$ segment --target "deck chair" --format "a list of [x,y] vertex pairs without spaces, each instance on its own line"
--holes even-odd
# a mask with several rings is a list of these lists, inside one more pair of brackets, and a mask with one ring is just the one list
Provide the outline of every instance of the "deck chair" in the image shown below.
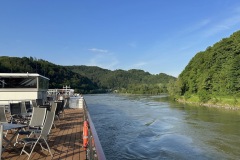
[[43,105],[43,99],[36,99],[37,106],[42,105]]
[[[57,107],[57,103],[52,103],[51,108],[51,112],[54,112],[55,114]],[[56,126],[54,122],[53,123],[54,128],[56,128]]]
[[22,101],[20,102],[21,104],[21,111],[22,117],[21,115],[22,121],[21,123],[28,124],[30,119],[30,116],[28,115],[23,115],[25,114],[29,113],[28,112],[26,104],[26,101]]
[[5,106],[0,106],[0,123],[8,123],[5,111]]
[[[36,138],[32,138],[28,137],[29,138],[23,138],[22,141],[24,144],[24,145],[20,154],[20,156],[23,152],[27,154],[29,160],[34,149],[37,144],[41,144],[40,145],[43,151],[44,150],[48,150],[51,155],[52,158],[53,156],[51,152],[50,148],[47,142],[49,134],[50,133],[54,118],[55,114],[54,112],[48,111],[47,114],[45,122],[43,128],[40,133]],[[28,145],[32,146],[31,147],[31,149],[30,153],[25,150],[25,147]],[[48,148],[44,148],[42,144],[45,143],[47,147]]]
[[55,113],[55,115],[58,119],[59,122],[60,120],[60,113],[62,109],[63,105],[63,101],[61,100],[62,101],[57,101],[56,103],[57,105]]
[[34,107],[38,107],[37,106],[36,100],[31,100],[32,104],[32,108]]
[[32,112],[32,108],[30,104],[30,101],[25,101],[25,105],[27,112]]
[[22,101],[21,104],[21,113],[27,113],[26,104],[25,106],[25,101]]
[[21,103],[10,103],[10,115],[11,121],[10,119],[11,123],[22,123],[21,110]]
[[60,111],[60,114],[62,114],[63,118],[65,114],[64,109],[66,108],[68,101],[69,100],[65,99],[62,107]]
[[3,143],[2,145],[3,141],[3,126],[0,122],[0,160],[1,160],[2,150],[2,149]]
[[34,107],[33,109],[32,116],[29,123],[28,129],[19,131],[17,137],[16,136],[16,141],[14,145],[15,145],[19,142],[18,139],[20,135],[24,135],[29,136],[36,130],[40,130],[43,126],[45,120],[46,114],[46,108],[40,108]]
[[[0,106],[0,124],[3,123],[8,123],[7,117],[5,111],[5,106]],[[5,135],[6,136],[8,131],[6,131],[2,133]],[[0,140],[1,140],[1,139],[0,138]],[[1,146],[1,145],[0,144],[0,146]]]

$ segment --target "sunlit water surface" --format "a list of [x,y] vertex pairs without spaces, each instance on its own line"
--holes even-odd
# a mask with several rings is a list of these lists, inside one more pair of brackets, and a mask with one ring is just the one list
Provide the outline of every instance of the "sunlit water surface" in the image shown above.
[[215,159],[240,159],[240,111],[221,110],[213,108],[191,106],[175,103],[165,100],[164,95],[160,96],[149,96],[108,94],[102,94],[100,95],[84,95],[91,116],[101,142],[105,155],[108,160],[135,160],[150,159],[154,160],[165,159],[198,159],[202,160]]

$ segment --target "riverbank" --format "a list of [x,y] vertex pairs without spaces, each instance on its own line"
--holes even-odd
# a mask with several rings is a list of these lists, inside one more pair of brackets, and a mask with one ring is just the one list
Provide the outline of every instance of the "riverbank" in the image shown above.
[[240,110],[240,103],[239,105],[240,100],[235,98],[223,97],[213,98],[210,100],[206,102],[200,102],[198,97],[196,96],[191,96],[190,98],[186,99],[183,97],[176,98],[175,100],[180,103],[184,103],[194,105],[198,105],[208,107],[220,108],[224,109],[233,110]]

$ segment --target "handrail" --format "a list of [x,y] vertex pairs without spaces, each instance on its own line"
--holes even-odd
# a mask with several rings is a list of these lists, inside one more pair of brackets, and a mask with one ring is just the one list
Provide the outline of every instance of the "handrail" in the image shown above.
[[90,128],[88,136],[88,141],[87,154],[86,158],[90,160],[106,160],[105,154],[104,153],[99,139],[94,125],[92,121],[91,117],[88,111],[87,106],[85,99],[83,99],[84,118],[84,120],[87,120],[89,124],[89,128]]

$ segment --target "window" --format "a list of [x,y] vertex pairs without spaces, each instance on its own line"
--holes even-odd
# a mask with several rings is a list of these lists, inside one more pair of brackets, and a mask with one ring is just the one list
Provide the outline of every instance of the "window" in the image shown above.
[[48,89],[49,87],[49,80],[45,79],[41,77],[39,77],[39,89]]
[[28,77],[24,78],[20,77],[18,78],[0,78],[0,88],[37,88],[37,77]]

